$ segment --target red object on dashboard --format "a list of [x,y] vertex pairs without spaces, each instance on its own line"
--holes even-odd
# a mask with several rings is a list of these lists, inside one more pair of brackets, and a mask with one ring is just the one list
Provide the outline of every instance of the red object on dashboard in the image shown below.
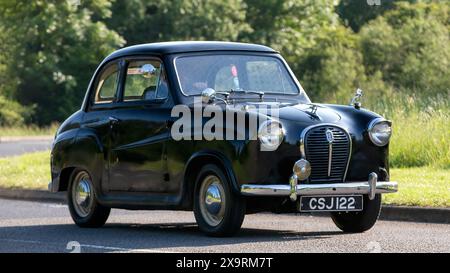
[[236,67],[237,66],[233,65],[231,67],[231,72],[233,77],[237,77],[238,76],[238,72]]

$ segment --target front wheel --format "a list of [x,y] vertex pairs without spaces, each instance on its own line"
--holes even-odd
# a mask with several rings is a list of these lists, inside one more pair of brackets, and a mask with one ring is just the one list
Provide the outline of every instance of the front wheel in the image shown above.
[[83,227],[100,227],[104,225],[108,218],[110,213],[110,208],[102,206],[98,203],[91,177],[86,171],[78,169],[72,173],[68,190],[68,204],[71,216],[76,225]]
[[210,164],[204,166],[201,170],[197,178],[194,195],[194,214],[200,230],[211,236],[230,236],[239,231],[245,216],[245,199],[232,191],[231,185],[230,181],[220,168],[215,165]]
[[370,200],[366,194],[363,200],[364,210],[357,212],[333,212],[331,215],[333,221],[339,229],[345,232],[354,233],[360,233],[368,230],[372,228],[375,224],[380,214],[381,210],[381,194],[377,194],[373,200]]

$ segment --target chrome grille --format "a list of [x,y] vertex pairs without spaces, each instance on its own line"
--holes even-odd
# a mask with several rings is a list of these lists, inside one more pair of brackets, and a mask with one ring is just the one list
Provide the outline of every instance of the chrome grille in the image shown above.
[[[351,149],[351,141],[350,137],[346,131],[338,127],[337,126],[320,126],[314,127],[307,131],[304,138],[306,159],[311,163],[311,174],[307,182],[314,183],[344,182]],[[334,138],[331,144],[327,141],[326,131],[331,130]],[[330,155],[330,145],[331,145],[331,158]]]

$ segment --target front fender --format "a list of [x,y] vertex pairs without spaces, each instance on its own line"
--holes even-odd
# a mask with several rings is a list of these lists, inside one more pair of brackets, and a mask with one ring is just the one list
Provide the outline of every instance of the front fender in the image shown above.
[[89,170],[95,186],[100,191],[104,168],[104,148],[94,131],[88,128],[79,128],[66,131],[58,135],[54,142],[51,155],[52,185],[49,189],[53,192],[62,191],[68,186],[63,183],[68,183],[61,176],[64,170],[76,168],[81,168],[85,170]]

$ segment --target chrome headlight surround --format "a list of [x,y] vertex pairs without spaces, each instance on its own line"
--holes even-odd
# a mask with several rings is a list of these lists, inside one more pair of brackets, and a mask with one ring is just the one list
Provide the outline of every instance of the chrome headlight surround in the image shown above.
[[368,133],[369,137],[373,144],[380,147],[385,146],[389,143],[390,138],[392,134],[392,127],[391,129],[392,122],[383,118],[377,118],[370,122],[368,129]]
[[258,138],[260,142],[261,146],[261,151],[275,151],[279,147],[282,142],[284,138],[285,134],[282,124],[278,121],[271,119],[264,121],[259,127],[258,132]]

